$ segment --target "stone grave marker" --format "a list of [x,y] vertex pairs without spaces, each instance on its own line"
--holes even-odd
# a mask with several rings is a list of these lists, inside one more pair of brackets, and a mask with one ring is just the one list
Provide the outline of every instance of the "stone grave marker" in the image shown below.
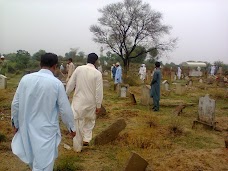
[[162,83],[162,89],[166,91],[169,91],[169,82],[166,80],[165,79]]
[[148,165],[148,162],[139,155],[137,153],[133,152],[132,153],[132,154],[124,170],[125,171],[145,171]]
[[122,85],[121,84],[120,93],[120,97],[127,97],[128,86]]
[[133,93],[130,93],[130,96],[132,104],[136,105],[137,103],[135,97]]
[[7,85],[7,77],[3,75],[0,74],[0,89],[6,89]]
[[150,96],[150,94],[151,86],[149,85],[143,85],[142,88],[141,104],[144,105],[152,105],[153,104],[153,100]]
[[182,84],[178,83],[176,85],[176,89],[175,93],[179,95],[180,95],[184,94],[186,87],[181,85]]
[[193,123],[193,128],[195,124],[198,123],[204,124],[209,126],[213,128],[214,129],[216,125],[215,118],[215,100],[211,99],[210,100],[209,94],[206,94],[205,97],[200,97],[199,99],[198,114],[197,121],[196,119]]
[[103,80],[103,88],[105,89],[109,89],[110,88],[110,84],[108,80]]
[[103,75],[106,76],[108,76],[110,74],[106,71],[104,71]]
[[188,86],[192,87],[191,86],[193,85],[193,81],[191,80],[188,81]]
[[171,75],[171,82],[175,81],[176,79],[175,71],[174,73],[172,70]]
[[203,83],[203,81],[200,77],[199,82],[199,83]]
[[105,130],[99,134],[94,138],[94,145],[103,145],[108,143],[116,139],[120,132],[124,129],[125,129],[126,125],[126,123],[124,119],[119,119],[111,125]]

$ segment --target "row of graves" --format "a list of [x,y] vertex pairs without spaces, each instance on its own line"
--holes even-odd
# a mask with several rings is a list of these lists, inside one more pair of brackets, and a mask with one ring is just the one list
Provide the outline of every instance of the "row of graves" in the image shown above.
[[[224,94],[228,99],[228,86],[227,82],[223,80],[219,80],[213,77],[207,77],[209,78],[201,77],[197,77],[185,76],[181,82],[175,79],[175,74],[172,74],[172,72],[169,72],[168,77],[171,79],[167,80],[163,80],[161,86],[161,92],[173,92],[177,95],[183,95],[196,84],[201,86],[212,85],[216,88],[221,88],[224,90]],[[223,132],[228,131],[228,127],[226,128],[222,128],[217,126],[215,111],[216,107],[216,100],[210,98],[209,94],[205,94],[205,96],[199,97],[198,106],[198,112],[196,117],[192,124],[192,130],[197,126],[195,125],[201,124],[214,130]],[[126,128],[126,123],[124,119],[119,119],[111,125],[105,130],[95,137],[94,142],[97,145],[110,142],[117,138],[118,134]],[[149,163],[138,154],[132,151],[132,155],[129,160],[124,170],[145,170],[148,164]],[[134,94],[130,90],[130,86],[127,84],[118,84],[115,90],[119,98],[130,98],[133,105],[138,105],[138,101]],[[150,106],[153,104],[153,100],[150,96],[151,85],[142,84],[141,87],[141,94],[140,105]],[[188,103],[184,104],[182,103],[177,105],[173,113],[174,113],[176,117],[180,117],[182,112],[186,106],[192,106],[197,104]],[[103,83],[104,89],[111,90],[111,85],[108,80],[104,80]],[[225,138],[225,147],[228,148],[228,134]],[[103,111],[105,111],[104,107],[102,105]],[[165,105],[164,103],[160,105]],[[223,82],[222,84],[219,82]]]

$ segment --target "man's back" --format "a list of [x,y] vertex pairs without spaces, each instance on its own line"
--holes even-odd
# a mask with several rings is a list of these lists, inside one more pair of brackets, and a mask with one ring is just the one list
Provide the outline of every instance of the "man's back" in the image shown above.
[[96,92],[96,88],[97,80],[101,77],[102,77],[100,72],[95,68],[90,66],[85,65],[78,67],[78,68],[76,72],[76,88],[75,93],[81,97],[83,97],[90,101],[90,100],[94,101],[95,99]]

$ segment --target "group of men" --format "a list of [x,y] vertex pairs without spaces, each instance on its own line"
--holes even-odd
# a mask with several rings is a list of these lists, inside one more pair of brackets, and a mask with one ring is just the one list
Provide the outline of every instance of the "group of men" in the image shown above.
[[[122,83],[122,67],[121,67],[119,62],[117,62],[117,63],[112,65],[111,70],[111,77],[114,81],[114,84],[116,85]],[[115,86],[113,87],[115,88]]]
[[[68,67],[68,74],[71,69],[74,71],[69,75],[67,85],[65,90],[62,82],[53,75],[57,67],[58,61],[58,56],[52,53],[47,53],[41,56],[40,71],[23,76],[18,86],[11,105],[11,118],[15,133],[11,144],[13,153],[19,157],[24,162],[28,164],[33,171],[52,171],[54,166],[54,162],[58,155],[58,146],[61,140],[61,136],[59,122],[59,114],[73,139],[73,146],[75,151],[80,152],[83,146],[88,146],[92,138],[92,131],[95,125],[96,116],[100,111],[103,98],[103,81],[101,72],[96,69],[96,65],[99,57],[94,53],[90,53],[87,58],[87,65],[78,66],[75,70],[73,67],[72,59],[69,60]],[[153,97],[154,103],[154,111],[159,111],[160,89],[161,74],[160,69],[160,62],[155,63],[156,68],[151,85],[151,92],[150,96]],[[122,82],[122,70],[118,61],[115,66],[116,70],[114,75],[115,83],[117,84]],[[68,97],[74,89],[74,92],[71,107]]]
[[[82,145],[87,146],[92,138],[92,131],[95,125],[96,114],[98,114],[100,110],[103,97],[103,85],[102,74],[95,68],[98,58],[98,56],[94,53],[90,53],[87,58],[87,65],[78,66],[73,72],[72,75],[68,77],[68,81],[65,90],[62,82],[53,76],[56,69],[58,61],[57,55],[51,53],[47,53],[41,56],[40,71],[26,75],[21,79],[13,99],[11,107],[11,114],[12,122],[15,132],[11,145],[13,153],[19,157],[24,162],[28,164],[33,171],[52,171],[53,169],[55,159],[58,155],[58,148],[61,138],[59,123],[59,113],[63,121],[74,140],[74,149],[79,152],[82,150]],[[71,106],[68,97],[74,89],[73,99]],[[68,74],[72,65],[69,63]]]

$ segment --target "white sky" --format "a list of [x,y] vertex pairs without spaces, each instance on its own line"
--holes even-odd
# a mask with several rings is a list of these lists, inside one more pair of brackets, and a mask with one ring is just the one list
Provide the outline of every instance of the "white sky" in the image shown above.
[[[119,2],[121,0],[0,0],[0,53],[6,53],[15,52],[20,49],[26,50],[32,54],[41,49],[61,55],[63,55],[72,48],[78,48],[86,53],[95,52],[99,54],[100,46],[92,41],[93,34],[89,30],[90,25],[97,23],[97,19],[102,15],[97,10],[108,4],[115,2]],[[144,0],[142,1],[150,3],[152,9],[163,13],[163,23],[172,26],[171,37],[178,37],[178,47],[172,53],[168,54],[169,58],[162,58],[162,62],[173,62],[178,64],[184,61],[190,60],[214,62],[220,60],[228,65],[228,0]]]

